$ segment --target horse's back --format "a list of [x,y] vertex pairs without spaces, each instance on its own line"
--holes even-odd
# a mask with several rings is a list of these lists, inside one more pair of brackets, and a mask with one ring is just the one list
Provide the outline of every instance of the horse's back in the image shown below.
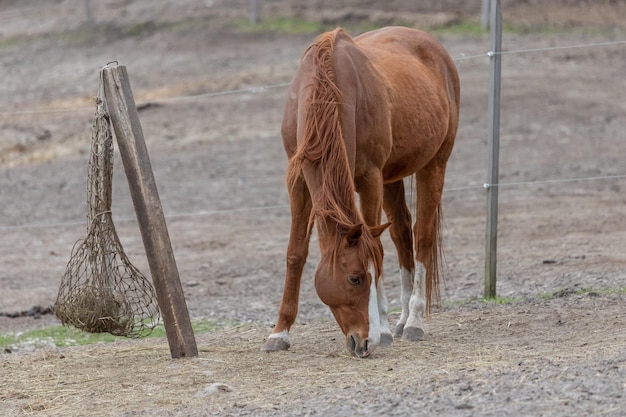
[[365,51],[373,62],[383,62],[388,63],[399,60],[403,57],[410,60],[414,60],[433,70],[449,72],[449,75],[458,79],[454,62],[445,49],[436,38],[423,31],[406,27],[392,26],[364,33],[354,38],[355,42]]
[[440,84],[432,83],[432,88],[438,89],[443,88],[449,91],[450,100],[459,103],[460,85],[455,63],[438,40],[429,34],[420,30],[405,27],[393,26],[367,32],[354,38],[355,42],[368,56],[371,61],[386,77],[392,84],[403,77],[399,76],[396,81],[393,77],[397,75],[408,74],[415,78],[424,86],[428,78],[437,78]]
[[435,38],[423,31],[404,27],[387,27],[366,33],[354,38],[355,43],[365,54],[386,82],[390,97],[394,148],[401,151],[390,154],[384,169],[386,181],[394,181],[419,169],[430,161],[441,149],[448,154],[451,150],[457,130],[460,99],[460,83],[455,64],[443,46]]

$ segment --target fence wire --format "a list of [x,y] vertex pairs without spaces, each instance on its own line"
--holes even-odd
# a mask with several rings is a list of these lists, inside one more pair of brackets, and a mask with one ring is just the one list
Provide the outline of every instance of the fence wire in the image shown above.
[[[587,181],[615,180],[626,178],[626,173],[617,175],[571,178],[551,179],[492,184],[485,183],[454,187],[444,189],[445,193],[473,190],[485,189],[496,186],[502,188]],[[262,93],[269,90],[288,87],[289,83],[277,83],[237,89],[225,90],[192,95],[188,95],[150,100],[144,103],[137,103],[137,106],[154,103],[178,102],[188,100],[204,99],[230,95]],[[498,52],[502,55],[506,55],[530,53],[548,52],[578,48],[590,48],[626,45],[626,40],[591,43],[511,50]],[[177,218],[256,211],[263,210],[284,209],[289,207],[287,203],[270,206],[259,206],[226,210],[200,211],[185,213],[177,213],[166,215],[166,218]],[[61,113],[91,110],[87,107],[76,107],[72,108],[40,109],[0,112],[0,117],[54,113]],[[37,223],[18,225],[0,225],[0,231],[5,231],[35,228],[72,227],[82,223],[78,221],[71,221],[67,222]],[[495,54],[492,50],[481,54],[467,55],[463,54],[454,60],[458,65],[468,60],[489,58]],[[117,220],[122,222],[137,221],[133,218],[121,218]],[[232,178],[233,181],[241,181],[241,178]],[[260,180],[256,176],[254,180]],[[275,178],[268,178],[269,181]]]
[[[243,94],[255,94],[274,89],[287,87],[289,83],[272,84],[248,87],[246,88],[226,90],[197,94],[155,99],[144,102],[137,103],[137,107],[143,105],[150,103],[162,103],[183,101],[217,97],[221,96]],[[607,47],[621,45],[626,45],[626,40],[569,45],[550,47],[522,49],[497,52],[500,55],[507,55],[528,53],[545,52],[578,48]],[[9,116],[72,112],[91,110],[91,107],[75,107],[71,108],[39,109],[0,112],[0,117]],[[468,55],[462,54],[453,60],[459,65],[465,61],[481,58],[488,58],[496,54],[492,50],[481,54]]]

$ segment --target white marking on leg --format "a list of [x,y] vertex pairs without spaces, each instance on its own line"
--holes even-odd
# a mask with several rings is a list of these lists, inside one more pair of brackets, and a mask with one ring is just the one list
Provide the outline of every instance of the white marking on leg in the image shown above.
[[385,293],[384,288],[384,277],[381,275],[379,278],[377,288],[378,300],[377,298],[378,307],[380,318],[380,323],[381,345],[387,345],[391,343],[393,339],[389,325],[388,314],[388,300]]
[[275,333],[270,334],[268,338],[271,339],[281,339],[289,345],[291,345],[289,334],[287,330],[283,330],[283,331]]
[[423,329],[422,323],[422,319],[425,313],[426,302],[425,297],[425,283],[426,269],[422,263],[417,262],[416,267],[413,284],[413,290],[409,302],[409,312],[405,327],[413,327]]
[[381,320],[378,305],[378,294],[375,277],[375,272],[372,264],[370,262],[369,270],[371,281],[369,298],[368,309],[369,320],[368,341],[368,348],[366,355],[370,353],[380,344],[381,328]]
[[414,271],[410,271],[403,267],[400,268],[401,282],[401,305],[402,309],[400,318],[397,325],[398,326],[404,327],[406,323],[409,316],[409,304],[411,296],[413,291]]

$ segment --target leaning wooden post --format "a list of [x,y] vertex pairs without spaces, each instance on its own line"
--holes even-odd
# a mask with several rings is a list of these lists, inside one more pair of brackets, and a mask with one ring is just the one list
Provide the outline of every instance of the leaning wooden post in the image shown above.
[[485,279],[484,298],[494,298],[496,294],[497,264],[497,234],[498,212],[499,168],[499,143],[500,119],[501,58],[502,22],[500,0],[492,0],[491,7],[491,19],[490,26],[491,50],[488,54],[490,58],[490,73],[488,111],[488,150],[489,156],[488,181],[485,185],[487,192],[487,216],[485,260]]
[[153,280],[159,306],[164,323],[172,358],[189,357],[197,356],[198,352],[166,224],[133,96],[125,66],[114,65],[102,69],[102,77],[106,102],[116,137],[128,182]]

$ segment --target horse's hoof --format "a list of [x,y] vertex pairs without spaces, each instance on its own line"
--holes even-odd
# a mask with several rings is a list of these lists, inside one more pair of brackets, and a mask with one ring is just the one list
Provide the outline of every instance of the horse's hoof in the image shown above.
[[404,324],[398,324],[394,329],[393,337],[396,338],[401,338],[403,334],[404,328]]
[[288,337],[280,336],[276,336],[274,337],[270,336],[264,344],[260,350],[268,352],[283,351],[288,350],[291,344]]
[[413,327],[405,327],[403,332],[402,334],[402,338],[403,340],[414,341],[418,341],[423,339],[424,337],[424,332],[421,328]]
[[390,334],[392,333],[382,333],[380,339],[380,346],[388,346],[392,345],[393,341],[393,336]]

